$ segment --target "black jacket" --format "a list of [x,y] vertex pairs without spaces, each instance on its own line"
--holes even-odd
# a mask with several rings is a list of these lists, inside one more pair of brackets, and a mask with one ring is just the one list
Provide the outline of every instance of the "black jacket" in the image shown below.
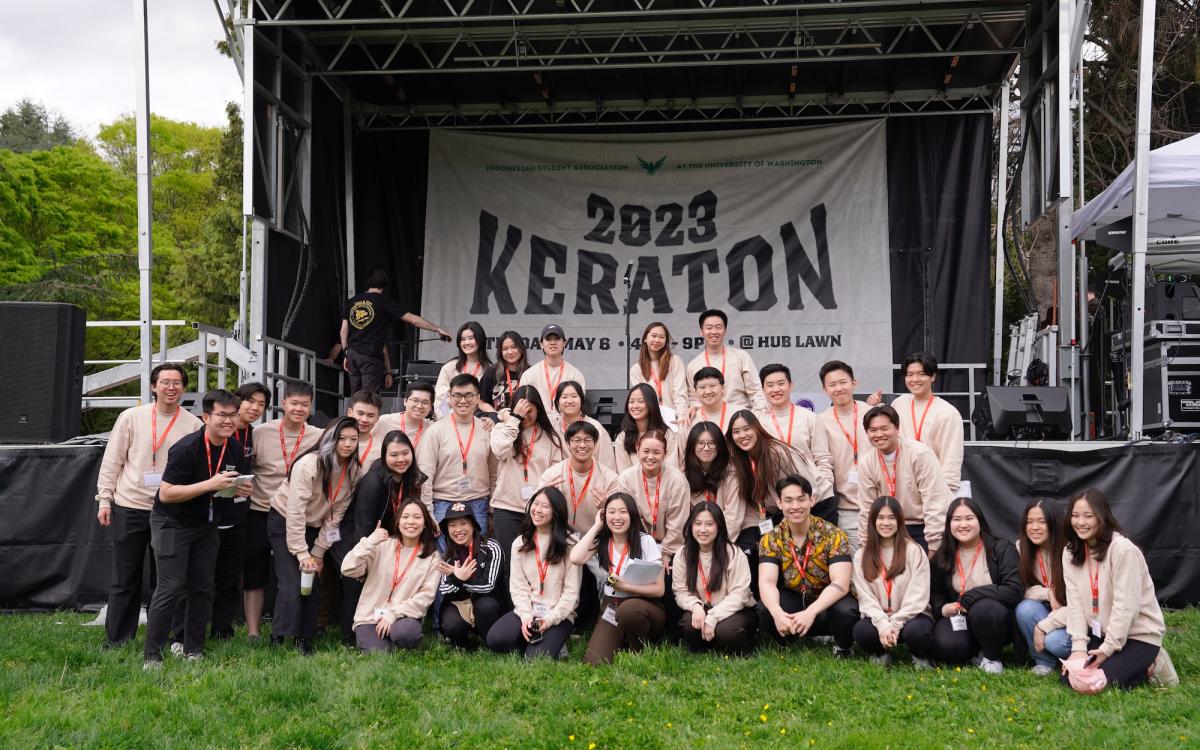
[[461,581],[452,574],[443,575],[439,589],[444,599],[448,601],[460,600],[480,595],[493,594],[504,564],[500,546],[494,539],[484,538],[481,545],[473,551],[477,564],[475,573],[468,581]]
[[[1025,588],[1021,581],[1018,568],[1019,558],[1015,545],[1010,541],[994,537],[990,542],[984,542],[985,556],[992,584],[968,589],[962,596],[962,604],[968,611],[974,602],[984,599],[994,599],[1013,609],[1024,596]],[[952,578],[955,572],[953,565],[948,571],[935,564],[931,568],[931,591],[930,604],[935,618],[941,618],[944,605],[958,600],[958,593],[953,585]]]

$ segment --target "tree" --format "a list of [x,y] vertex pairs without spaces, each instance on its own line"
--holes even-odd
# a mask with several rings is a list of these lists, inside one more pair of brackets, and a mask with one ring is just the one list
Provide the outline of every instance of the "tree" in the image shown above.
[[7,149],[19,153],[51,149],[57,146],[69,146],[75,142],[76,136],[70,124],[62,115],[48,111],[44,106],[29,99],[23,99],[0,115],[0,149]]

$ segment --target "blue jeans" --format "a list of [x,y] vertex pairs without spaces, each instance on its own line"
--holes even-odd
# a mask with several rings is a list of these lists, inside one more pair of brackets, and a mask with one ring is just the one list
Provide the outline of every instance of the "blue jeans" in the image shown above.
[[1055,629],[1045,636],[1045,651],[1038,652],[1034,646],[1033,636],[1036,625],[1051,613],[1051,608],[1047,602],[1028,599],[1023,599],[1016,607],[1016,618],[1018,626],[1028,646],[1030,655],[1036,664],[1053,667],[1057,665],[1056,658],[1066,659],[1071,654],[1072,640],[1065,628]]

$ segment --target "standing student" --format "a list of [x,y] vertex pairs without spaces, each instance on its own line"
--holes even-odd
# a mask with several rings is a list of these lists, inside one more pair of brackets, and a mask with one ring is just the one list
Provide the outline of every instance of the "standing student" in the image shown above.
[[564,360],[563,355],[566,344],[565,332],[561,326],[552,323],[544,327],[541,336],[541,347],[545,356],[541,362],[528,368],[520,377],[520,385],[530,385],[537,389],[544,405],[552,403],[559,384],[568,381],[575,381],[586,389],[586,379],[579,369]]
[[782,643],[793,637],[801,638],[811,635],[832,635],[835,642],[834,655],[842,659],[849,655],[853,642],[852,630],[859,619],[859,610],[855,599],[850,593],[852,563],[848,540],[841,529],[810,513],[814,504],[810,482],[802,476],[788,475],[777,481],[775,489],[784,521],[760,540],[758,559],[758,585],[761,627],[773,629],[778,641]]
[[253,458],[255,451],[253,440],[253,432],[257,423],[271,403],[271,392],[263,383],[249,382],[239,386],[233,393],[240,399],[238,415],[235,419],[235,427],[234,436],[242,446],[244,455],[248,458]]
[[475,321],[469,321],[461,326],[456,335],[458,354],[456,358],[446,362],[441,369],[435,385],[434,403],[436,412],[439,416],[448,413],[449,407],[446,401],[450,381],[455,375],[464,373],[472,375],[478,379],[483,377],[485,369],[490,368],[492,363],[486,352],[487,336],[481,324]]
[[900,434],[898,413],[888,405],[869,408],[863,418],[863,425],[870,442],[870,449],[859,454],[858,486],[859,528],[866,526],[868,510],[876,497],[883,496],[896,497],[904,507],[908,534],[919,544],[933,554],[943,541],[942,532],[950,497],[941,468],[931,450],[922,444]]
[[513,543],[510,550],[509,591],[514,609],[501,617],[489,631],[486,639],[489,649],[499,652],[522,651],[527,658],[542,656],[565,657],[565,643],[572,630],[581,579],[580,568],[569,563],[570,547],[566,500],[562,492],[554,488],[541,488],[529,500],[520,536]]
[[[611,663],[617,651],[638,652],[646,644],[660,639],[664,631],[666,617],[661,600],[665,590],[665,572],[661,566],[661,551],[652,536],[641,531],[643,527],[636,501],[629,493],[617,492],[609,496],[591,526],[571,550],[570,561],[575,566],[587,566],[598,585],[600,598],[600,615],[595,623],[584,658],[585,663],[594,666]],[[621,577],[628,561],[637,560],[659,564],[658,577],[651,583],[635,584]]]
[[630,367],[630,386],[646,383],[652,386],[665,421],[678,425],[687,421],[688,387],[685,365],[682,360],[671,353],[671,338],[669,330],[664,323],[655,321],[649,324],[642,334],[637,363]]
[[[1019,573],[1025,589],[1024,597],[1017,605],[1015,612],[1016,621],[1034,664],[1033,672],[1040,676],[1054,674],[1058,659],[1069,658],[1072,645],[1067,629],[1066,590],[1063,577],[1062,554],[1065,544],[1064,530],[1059,515],[1052,502],[1046,499],[1036,499],[1027,505],[1023,514],[1023,529],[1018,541]],[[1035,631],[1045,621],[1047,628],[1040,630],[1040,638],[1036,637]]]
[[673,466],[679,468],[679,452],[678,439],[673,429],[668,426],[662,415],[653,386],[643,383],[632,387],[627,395],[620,431],[614,441],[615,467],[618,473],[637,463],[637,442],[641,435],[650,430],[661,431],[667,438],[666,461]]
[[487,528],[489,500],[496,483],[497,469],[496,457],[490,452],[487,428],[482,419],[475,416],[479,393],[477,380],[470,374],[461,374],[452,378],[448,398],[452,410],[450,415],[433,423],[427,430],[417,451],[417,466],[429,480],[422,485],[421,496],[435,519],[440,520],[451,505],[458,502],[466,504],[481,528]]
[[727,401],[725,393],[725,379],[720,370],[710,367],[703,367],[692,376],[691,381],[694,387],[693,394],[693,403],[690,408],[690,426],[694,426],[700,422],[707,421],[718,425],[722,431],[726,429],[733,414],[737,409]]
[[393,517],[403,499],[407,497],[421,497],[421,487],[427,479],[416,466],[416,451],[410,438],[400,430],[392,430],[385,435],[382,441],[382,457],[360,479],[355,489],[353,503],[353,529],[349,541],[353,544],[378,528],[390,529],[394,527]]
[[[724,311],[712,309],[701,313],[699,317],[700,333],[704,340],[705,350],[687,363],[687,380],[695,386],[695,376],[701,369],[710,367],[719,370],[725,388],[725,397],[730,406],[730,410],[747,409],[763,412],[767,407],[758,376],[758,370],[749,354],[741,349],[726,345],[725,340],[728,318]],[[694,391],[692,401],[697,401]]]
[[930,614],[930,572],[927,554],[907,534],[902,506],[894,497],[880,497],[872,504],[863,536],[863,543],[853,558],[853,585],[862,618],[855,625],[853,631],[854,640],[878,665],[889,666],[893,661],[891,651],[901,643],[907,646],[914,666],[924,670],[930,668],[929,657],[932,653],[934,624]]
[[406,311],[393,300],[382,293],[391,281],[387,271],[381,267],[377,267],[369,273],[366,281],[367,291],[350,298],[347,302],[340,332],[340,343],[345,353],[344,368],[349,373],[351,393],[363,390],[378,392],[391,377],[385,370],[384,357],[392,323],[400,320],[419,328],[437,333],[445,341],[452,340],[449,332],[416,314]]
[[498,339],[496,345],[496,362],[493,366],[486,368],[480,380],[481,394],[479,408],[485,411],[496,411],[503,408],[510,408],[515,403],[514,392],[519,387],[522,374],[529,368],[526,348],[523,338],[515,331],[505,331]]
[[382,400],[376,392],[361,390],[352,394],[347,412],[347,416],[355,420],[359,439],[356,456],[360,474],[366,472],[380,456],[380,441],[376,439],[376,429],[382,409]]
[[728,538],[736,539],[741,531],[747,509],[738,484],[737,475],[730,462],[730,455],[727,441],[717,425],[711,422],[700,422],[691,428],[685,446],[684,475],[689,485],[691,506],[707,501],[715,503],[721,508]]
[[700,652],[712,649],[729,654],[743,654],[753,649],[757,642],[759,622],[751,589],[751,576],[747,558],[731,541],[726,531],[728,525],[718,504],[706,500],[693,504],[686,526],[684,546],[676,556],[672,566],[673,594],[682,616],[679,622],[679,634],[690,650]]
[[485,537],[471,513],[462,502],[451,506],[441,524],[442,534],[446,541],[446,549],[438,568],[443,576],[438,590],[441,596],[439,631],[455,646],[466,649],[472,645],[471,635],[475,634],[482,642],[503,611],[500,601],[503,596],[497,589],[504,563],[504,556],[496,540]]
[[934,631],[934,655],[939,661],[950,664],[963,664],[979,653],[976,664],[986,672],[996,674],[1004,671],[1000,656],[1015,627],[1014,608],[1021,599],[1024,591],[1018,570],[1018,557],[1014,543],[993,535],[978,505],[970,498],[960,497],[950,502],[942,543],[931,560],[931,607],[936,620]]
[[419,646],[422,635],[422,622],[435,595],[441,576],[435,538],[434,522],[418,497],[408,497],[402,502],[393,518],[394,524],[391,528],[380,527],[359,541],[346,556],[341,567],[341,575],[362,580],[362,592],[353,618],[355,638],[359,649],[367,653],[391,650],[393,646],[405,649],[414,649]]
[[232,436],[239,403],[237,397],[225,390],[213,390],[203,397],[204,429],[185,436],[171,448],[154,503],[150,523],[158,580],[148,614],[144,667],[150,669],[161,666],[162,650],[166,646],[176,606],[186,595],[186,617],[184,652],[189,659],[198,659],[203,653],[206,629],[211,615],[214,569],[218,543],[213,492],[232,490],[238,497],[249,497],[250,483],[234,485],[234,479],[249,472],[250,462]]
[[858,384],[850,364],[835,360],[824,363],[819,372],[823,389],[832,402],[830,408],[818,415],[818,422],[825,431],[833,466],[834,486],[838,499],[838,526],[846,532],[853,548],[857,548],[860,542],[858,533],[859,511],[858,501],[859,457],[872,448],[860,418],[871,408],[866,403],[854,400],[854,391]]
[[906,387],[910,393],[898,396],[891,405],[899,415],[901,434],[929,447],[938,459],[946,483],[951,493],[957,492],[961,478],[961,467],[963,458],[964,426],[962,416],[956,408],[944,399],[937,397],[932,390],[938,371],[938,361],[929,352],[915,352],[905,357],[902,363]]
[[154,556],[150,548],[152,509],[170,448],[184,437],[202,427],[202,422],[178,405],[189,381],[181,364],[165,363],[154,367],[150,376],[152,403],[125,410],[117,417],[104,452],[97,480],[97,519],[101,526],[111,526],[113,550],[110,585],[105,618],[106,646],[115,647],[129,641],[136,635],[141,610],[144,567],[149,551],[150,580],[156,580]]
[[669,566],[671,559],[682,545],[683,529],[690,507],[690,489],[681,472],[666,462],[667,438],[661,430],[649,430],[638,439],[638,463],[618,474],[617,489],[634,497],[646,529],[661,547],[664,564]]
[[[1166,628],[1144,556],[1136,544],[1124,535],[1112,512],[1108,498],[1098,489],[1090,488],[1071,499],[1068,521],[1065,527],[1066,545],[1063,555],[1063,571],[1066,587],[1067,627],[1072,643],[1071,660],[1087,659],[1090,666],[1103,671],[1108,682],[1127,690],[1151,678],[1164,685],[1178,684],[1162,643]],[[1038,628],[1045,633],[1051,623],[1041,623]]]
[[297,647],[303,654],[311,654],[320,603],[320,584],[314,581],[311,594],[303,594],[301,588],[302,573],[323,574],[325,552],[341,538],[340,525],[359,479],[357,455],[359,431],[355,419],[344,417],[334,422],[323,432],[317,445],[296,459],[287,478],[272,497],[268,523],[268,534],[273,548],[277,586],[271,642],[278,644],[288,637],[295,638]]
[[320,439],[321,431],[306,424],[312,408],[313,386],[300,382],[287,382],[281,400],[282,418],[256,426],[253,431],[255,446],[252,491],[246,521],[246,542],[243,567],[243,603],[249,639],[259,638],[266,589],[272,571],[271,550],[267,527],[271,498],[285,480],[297,458],[314,447]]
[[[599,509],[606,498],[616,491],[618,475],[596,458],[602,430],[588,421],[575,421],[567,427],[564,438],[568,453],[568,458],[547,468],[540,477],[536,487],[554,487],[563,493],[568,502],[568,525],[572,531],[581,534],[590,528]],[[496,519],[503,519],[504,525],[510,526],[514,519],[520,520],[520,515],[500,508],[496,513]],[[497,529],[502,524],[497,520]]]
[[[832,460],[826,433],[818,424],[817,416],[808,409],[799,407],[790,399],[793,385],[790,370],[786,365],[775,363],[764,366],[759,372],[763,392],[769,407],[761,416],[762,427],[773,437],[799,451],[814,468],[815,474],[812,478],[815,496],[821,501],[830,500],[829,505],[836,505]],[[822,512],[819,504],[817,514],[835,523],[838,519],[831,513]]]
[[616,471],[613,442],[605,427],[599,422],[586,413],[586,394],[582,386],[574,381],[568,381],[560,384],[555,395],[554,410],[557,416],[552,416],[552,420],[560,435],[565,438],[567,431],[572,424],[581,421],[591,424],[596,430],[599,436],[595,446],[595,458],[607,468]]
[[399,430],[408,436],[414,450],[418,448],[424,432],[430,425],[430,417],[434,400],[434,386],[426,381],[416,380],[407,385],[403,411],[384,415],[379,418],[374,430],[375,435],[385,435],[394,430]]
[[[511,548],[512,542],[520,532],[520,526],[514,522],[533,495],[540,477],[551,466],[564,460],[566,453],[562,439],[553,426],[536,389],[529,386],[521,386],[515,394],[516,401],[511,411],[503,410],[499,413],[503,419],[490,432],[490,450],[497,463],[495,487],[491,504],[495,518],[495,535],[502,549]],[[503,516],[498,515],[499,510],[507,511]]]

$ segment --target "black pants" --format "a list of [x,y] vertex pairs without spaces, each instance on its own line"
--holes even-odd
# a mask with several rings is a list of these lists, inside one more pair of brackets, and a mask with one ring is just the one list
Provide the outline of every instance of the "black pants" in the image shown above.
[[333,545],[326,555],[326,566],[331,568],[330,573],[338,576],[338,599],[336,603],[336,620],[345,640],[353,643],[355,639],[354,616],[363,586],[362,581],[339,574],[343,560],[361,539],[355,538],[356,526],[352,517],[349,521],[343,520],[340,530],[342,535],[341,540]]
[[264,589],[268,586],[271,573],[271,549],[267,531],[268,512],[258,511],[252,508],[246,515],[245,530],[245,540],[243,562],[243,588],[248,591]]
[[[273,618],[272,636],[293,637],[310,640],[316,635],[317,619],[320,604],[320,582],[314,582],[312,593],[307,596],[301,596],[299,563],[297,557],[288,550],[286,538],[286,522],[282,515],[272,508],[268,516],[268,534],[273,550],[277,583],[276,599]],[[320,532],[319,528],[305,527],[306,544],[311,548]],[[336,571],[326,570],[323,575],[336,574]]]
[[557,658],[572,630],[573,622],[565,620],[543,631],[543,638],[538,644],[528,644],[521,631],[521,620],[513,610],[499,618],[492,627],[487,636],[487,646],[494,651],[504,653],[522,651],[527,659],[542,656]]
[[384,360],[380,357],[367,356],[347,349],[345,358],[349,365],[349,375],[351,394],[361,390],[379,392],[383,387],[385,376]]
[[594,575],[587,566],[583,566],[580,587],[579,600],[576,608],[575,627],[575,632],[582,634],[588,627],[588,623],[594,623],[599,615],[600,611],[600,598],[598,584]]
[[[1147,681],[1147,674],[1150,667],[1157,659],[1160,647],[1146,642],[1128,638],[1123,648],[1116,652],[1103,663],[1100,668],[1105,674],[1110,685],[1115,685],[1124,690],[1133,688]],[[1097,649],[1103,641],[1089,634],[1088,650]],[[1069,685],[1068,677],[1064,675],[1060,679],[1063,684]]]
[[457,606],[449,601],[443,601],[441,611],[439,630],[453,645],[466,649],[472,645],[471,634],[474,633],[482,642],[486,642],[488,633],[504,611],[501,604],[493,595],[478,595],[471,598],[475,621],[473,626],[467,623],[460,613]]
[[733,543],[746,555],[751,575],[751,591],[757,594],[758,556],[759,543],[761,535],[757,527],[751,527],[740,531]]
[[149,552],[150,597],[153,597],[156,568],[151,546],[150,512],[122,507],[114,503],[111,507],[113,556],[105,625],[107,640],[111,645],[119,645],[134,638],[139,624],[140,609],[143,602],[143,581]]
[[933,655],[939,661],[950,664],[962,664],[968,662],[978,650],[989,660],[998,661],[1003,647],[1011,641],[1015,626],[1015,615],[1013,609],[994,599],[982,599],[972,604],[967,613],[967,631],[954,631],[950,619],[946,617],[939,618],[934,627],[933,638]]
[[[810,629],[806,635],[810,636],[831,635],[840,649],[849,649],[853,644],[853,628],[860,618],[857,600],[851,595],[847,594],[816,616]],[[780,588],[779,593],[780,606],[786,613],[793,614],[802,611],[808,607],[805,599],[799,592],[786,588]],[[785,643],[787,639],[779,634],[769,611],[761,603],[758,605],[761,629],[773,634],[779,643]],[[809,601],[816,600],[814,595]]]
[[[501,548],[504,563],[497,579],[497,585],[492,594],[507,607],[511,607],[511,600],[508,593],[508,576],[511,563],[511,550],[513,542],[519,537],[524,514],[502,509],[492,509],[492,525],[495,539]],[[586,596],[588,592],[581,588],[581,597]]]
[[[239,524],[226,529],[218,529],[218,548],[214,570],[214,593],[212,605],[211,634],[212,638],[231,638],[234,634],[233,621],[241,605],[241,588],[246,530],[245,526]],[[171,633],[173,641],[185,642],[187,622],[186,603],[182,601],[176,606]]]
[[700,631],[693,628],[691,622],[692,616],[690,612],[684,612],[677,622],[681,640],[694,652],[713,650],[733,655],[749,653],[757,644],[759,629],[759,617],[754,607],[747,607],[731,615],[717,624],[713,640],[707,642]]
[[[927,552],[929,548],[924,533],[924,524],[906,524],[906,530],[911,538]],[[864,540],[860,543],[865,543],[865,531],[860,530],[860,540]]]
[[838,509],[839,499],[835,494],[834,496],[816,502],[813,506],[810,512],[811,515],[822,519],[835,526],[839,523]]
[[181,598],[186,600],[187,618],[184,648],[186,654],[203,654],[206,628],[211,614],[214,584],[213,576],[218,544],[217,529],[211,525],[195,528],[184,527],[161,513],[151,513],[152,542],[158,573],[158,581],[148,613],[147,635],[144,655],[145,659],[161,659],[161,651],[167,644],[175,609]]
[[[934,624],[930,617],[922,614],[911,619],[902,626],[899,635],[898,642],[907,646],[912,656],[919,658],[928,658],[932,652]],[[869,618],[862,618],[853,627],[853,637],[856,644],[865,652],[874,656],[883,655],[887,650],[880,641],[879,632]]]

